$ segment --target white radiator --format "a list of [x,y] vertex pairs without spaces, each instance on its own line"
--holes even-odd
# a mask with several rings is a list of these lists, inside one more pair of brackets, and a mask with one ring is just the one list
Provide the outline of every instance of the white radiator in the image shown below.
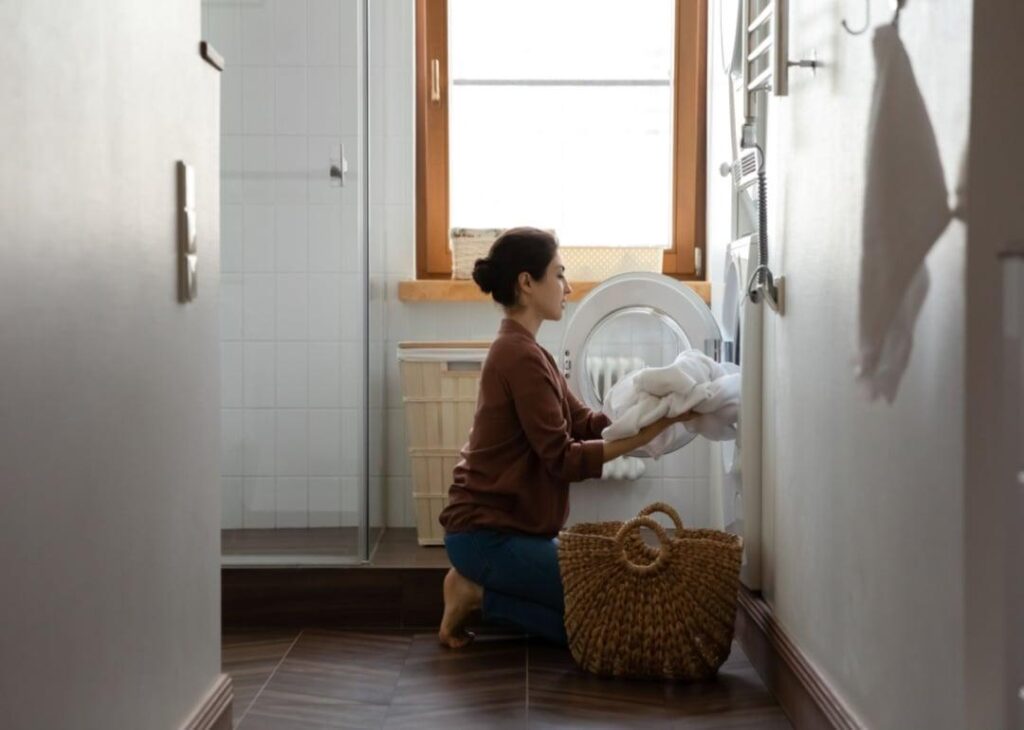
[[590,376],[596,396],[603,403],[605,396],[617,382],[630,373],[646,366],[642,358],[630,357],[608,357],[592,356],[587,358],[587,372]]
[[[617,382],[633,371],[643,368],[645,364],[641,358],[631,357],[612,357],[592,356],[587,358],[587,371],[598,399],[603,403],[605,396]],[[645,473],[646,466],[643,460],[635,457],[622,456],[604,464],[601,479],[610,480],[637,480]]]

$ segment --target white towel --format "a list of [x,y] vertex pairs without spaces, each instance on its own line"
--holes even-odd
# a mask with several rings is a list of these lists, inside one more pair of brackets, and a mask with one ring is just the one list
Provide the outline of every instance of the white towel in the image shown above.
[[928,291],[928,273],[923,261],[930,248],[948,224],[951,215],[945,181],[935,135],[905,49],[894,26],[888,25],[877,28],[874,38],[876,73],[868,130],[866,184],[863,214],[859,319],[858,378],[872,401],[881,395],[893,401],[910,356],[914,323]]
[[659,368],[647,368],[631,373],[613,387],[605,397],[603,410],[612,420],[612,424],[601,432],[604,439],[617,440],[634,435],[642,428],[665,416],[673,417],[689,411],[701,414],[696,419],[672,426],[639,450],[655,458],[672,450],[691,433],[697,433],[713,440],[735,440],[740,392],[739,368],[731,363],[718,363],[697,350],[682,352],[671,365]]
[[642,459],[626,456],[622,456],[605,463],[603,466],[601,479],[606,480],[624,480],[633,481],[638,479],[645,473],[646,465]]

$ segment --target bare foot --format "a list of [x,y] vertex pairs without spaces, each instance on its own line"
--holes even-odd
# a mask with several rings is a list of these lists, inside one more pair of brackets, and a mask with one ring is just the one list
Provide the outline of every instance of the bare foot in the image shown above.
[[445,609],[439,632],[439,639],[442,644],[450,648],[456,649],[464,647],[474,638],[473,634],[465,630],[463,624],[470,613],[481,606],[483,595],[482,587],[470,581],[451,567],[446,576],[444,582],[444,591]]

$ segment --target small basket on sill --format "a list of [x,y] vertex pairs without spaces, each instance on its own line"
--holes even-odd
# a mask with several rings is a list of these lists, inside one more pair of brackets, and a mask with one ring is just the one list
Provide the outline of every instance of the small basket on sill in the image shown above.
[[473,268],[477,259],[486,257],[492,244],[505,229],[490,228],[486,229],[462,228],[452,228],[450,232],[450,246],[452,257],[452,279],[471,279]]
[[[624,247],[570,246],[560,247],[559,252],[570,280],[583,281],[601,281],[621,273],[640,271],[662,273],[664,249],[659,247]],[[494,241],[506,229],[495,229],[451,228],[450,243],[452,258],[452,279],[471,279],[473,267],[477,259],[485,257]],[[547,230],[554,235],[554,230]]]

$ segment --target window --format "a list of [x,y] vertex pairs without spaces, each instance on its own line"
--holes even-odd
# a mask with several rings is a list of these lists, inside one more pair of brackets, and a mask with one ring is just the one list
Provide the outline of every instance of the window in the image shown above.
[[682,278],[698,278],[697,252],[703,248],[705,43],[706,0],[448,0],[417,0],[417,80],[416,223],[418,279],[451,277],[449,234],[452,227],[497,228],[526,224],[555,230],[563,247],[663,247],[662,272]]

